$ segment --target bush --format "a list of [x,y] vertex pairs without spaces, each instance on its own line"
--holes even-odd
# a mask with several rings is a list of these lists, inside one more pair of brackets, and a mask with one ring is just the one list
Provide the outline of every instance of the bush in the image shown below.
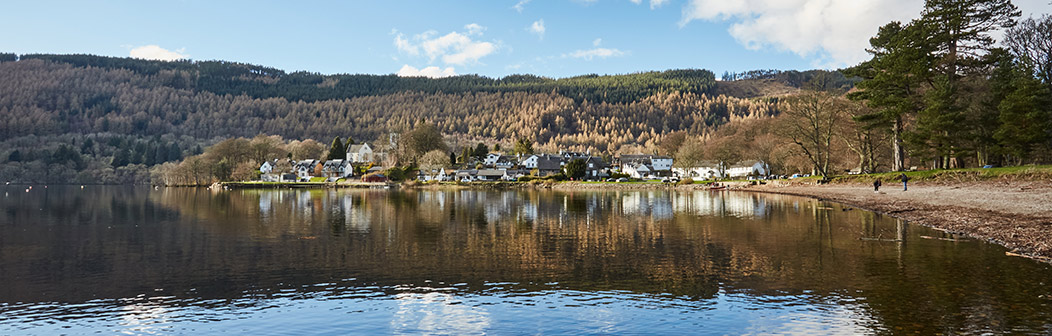
[[693,179],[691,178],[686,178],[681,180],[676,184],[683,185],[690,185],[695,183]]
[[534,176],[522,176],[517,179],[518,182],[528,182],[540,179]]

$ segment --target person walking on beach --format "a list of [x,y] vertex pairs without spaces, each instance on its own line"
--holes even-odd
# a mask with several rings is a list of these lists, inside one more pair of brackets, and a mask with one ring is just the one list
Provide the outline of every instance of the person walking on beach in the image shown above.
[[907,191],[908,187],[907,185],[909,178],[906,174],[902,173],[899,178],[901,179],[903,186],[903,191]]
[[882,184],[881,180],[879,179],[875,179],[873,183],[874,188],[874,192],[879,192],[879,188]]

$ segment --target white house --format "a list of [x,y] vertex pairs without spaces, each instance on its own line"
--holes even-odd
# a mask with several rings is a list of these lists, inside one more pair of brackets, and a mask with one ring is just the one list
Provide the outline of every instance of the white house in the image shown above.
[[353,174],[353,170],[349,162],[345,160],[329,160],[324,162],[322,170],[324,177],[337,179],[342,178],[349,176]]
[[657,171],[670,171],[672,167],[673,163],[673,158],[666,156],[651,156],[650,160],[653,168]]
[[316,167],[321,163],[317,160],[303,160],[298,162],[294,165],[293,169],[298,178],[302,180],[307,180],[314,176],[315,167]]
[[688,178],[711,179],[719,177],[722,177],[721,172],[721,163],[714,161],[702,161],[690,167],[680,168],[679,167],[671,169],[675,175],[684,178]]
[[482,163],[487,166],[494,166],[499,159],[503,156],[499,153],[489,153],[485,158]]
[[519,164],[528,169],[533,169],[537,168],[537,164],[539,157],[538,155],[531,155],[525,159],[520,162],[521,163]]
[[765,176],[767,173],[766,164],[762,161],[757,161],[743,161],[727,167],[726,171],[726,175],[731,178],[741,178],[753,175]]
[[273,160],[264,162],[259,169],[259,171],[263,174],[269,174],[274,171],[273,170],[276,165],[277,161],[277,159]]
[[652,176],[654,171],[652,168],[645,164],[633,163],[622,165],[621,172],[628,175],[633,178],[640,179],[644,179],[648,178]]
[[638,170],[639,165],[645,165],[650,175],[655,176],[668,176],[673,174],[672,168],[673,162],[673,158],[666,156],[637,154],[635,155],[622,155],[618,160],[621,166],[622,172],[628,174],[625,170],[625,168]]
[[375,157],[372,149],[366,142],[361,144],[356,144],[350,145],[347,149],[346,160],[353,163],[362,163],[375,162]]

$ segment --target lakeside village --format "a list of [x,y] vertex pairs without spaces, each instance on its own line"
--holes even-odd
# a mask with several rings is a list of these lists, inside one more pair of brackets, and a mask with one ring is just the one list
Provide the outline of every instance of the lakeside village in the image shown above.
[[[670,156],[642,154],[617,156],[607,160],[602,157],[584,153],[564,151],[554,154],[505,155],[499,152],[488,153],[482,160],[473,159],[456,167],[421,168],[414,171],[402,172],[400,177],[388,176],[389,169],[385,169],[376,163],[383,162],[387,153],[374,151],[374,147],[366,143],[347,146],[345,159],[324,160],[285,160],[284,164],[277,159],[265,162],[259,167],[260,181],[289,183],[304,182],[323,182],[327,183],[357,181],[374,183],[414,179],[421,182],[475,182],[526,181],[534,179],[549,178],[587,181],[626,182],[632,180],[659,180],[663,182],[678,182],[682,179],[707,180],[720,179],[758,179],[766,176],[768,169],[765,163],[760,161],[743,161],[728,165],[721,162],[703,161],[692,167],[675,167]],[[279,169],[283,166],[292,168]]]

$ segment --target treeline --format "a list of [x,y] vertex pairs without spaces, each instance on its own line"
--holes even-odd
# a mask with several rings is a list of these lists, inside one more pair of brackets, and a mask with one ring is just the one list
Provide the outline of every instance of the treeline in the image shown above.
[[278,98],[262,99],[177,89],[164,84],[173,80],[175,74],[159,71],[156,75],[144,76],[128,70],[113,70],[91,67],[80,67],[37,60],[0,63],[0,115],[0,140],[29,135],[108,132],[135,135],[170,134],[205,139],[254,136],[263,133],[295,139],[330,139],[336,136],[349,136],[366,141],[377,139],[386,133],[407,131],[422,117],[444,134],[496,139],[532,138],[541,145],[574,145],[582,143],[613,150],[624,144],[648,144],[664,133],[681,130],[701,133],[715,126],[741,119],[768,117],[777,113],[775,105],[765,100],[752,100],[679,92],[656,94],[631,103],[577,102],[560,94],[515,92],[441,93],[410,92],[308,103]]
[[[892,169],[900,170],[910,166],[937,168],[971,167],[989,165],[1015,165],[1050,161],[1052,142],[1052,91],[1049,38],[1052,34],[1052,15],[1016,22],[1021,12],[1008,0],[928,0],[920,18],[907,23],[892,22],[882,27],[871,41],[871,59],[849,70],[849,74],[863,78],[851,98],[865,103],[873,112],[855,118],[866,126],[892,134]],[[999,46],[990,34],[1005,30],[1005,40]]]
[[784,84],[791,87],[803,89],[812,89],[824,91],[845,91],[850,89],[861,79],[856,77],[847,77],[840,71],[815,70],[801,71],[790,70],[786,71],[771,69],[765,70],[753,70],[742,72],[724,72],[720,79],[724,81],[761,80],[773,80]]
[[27,183],[127,184],[140,184],[150,182],[149,169],[154,165],[182,160],[185,156],[202,152],[202,141],[188,137],[160,136],[144,137],[105,133],[93,134],[69,134],[42,136],[27,136],[0,141],[0,181],[13,181]]
[[150,76],[161,75],[168,79],[158,84],[180,89],[188,89],[220,95],[244,95],[254,98],[283,98],[289,101],[311,102],[393,94],[409,91],[428,93],[506,93],[510,92],[555,93],[579,101],[622,103],[638,100],[657,93],[680,92],[699,94],[711,94],[716,86],[714,74],[706,70],[675,70],[606,76],[590,75],[557,79],[528,75],[513,75],[497,79],[474,75],[466,75],[435,79],[422,77],[401,77],[394,75],[374,75],[354,74],[322,75],[317,73],[301,72],[287,73],[281,70],[257,65],[220,61],[157,61],[88,55],[27,54],[19,56],[19,60],[42,60],[82,67],[92,67],[114,70],[127,70],[139,75]]

